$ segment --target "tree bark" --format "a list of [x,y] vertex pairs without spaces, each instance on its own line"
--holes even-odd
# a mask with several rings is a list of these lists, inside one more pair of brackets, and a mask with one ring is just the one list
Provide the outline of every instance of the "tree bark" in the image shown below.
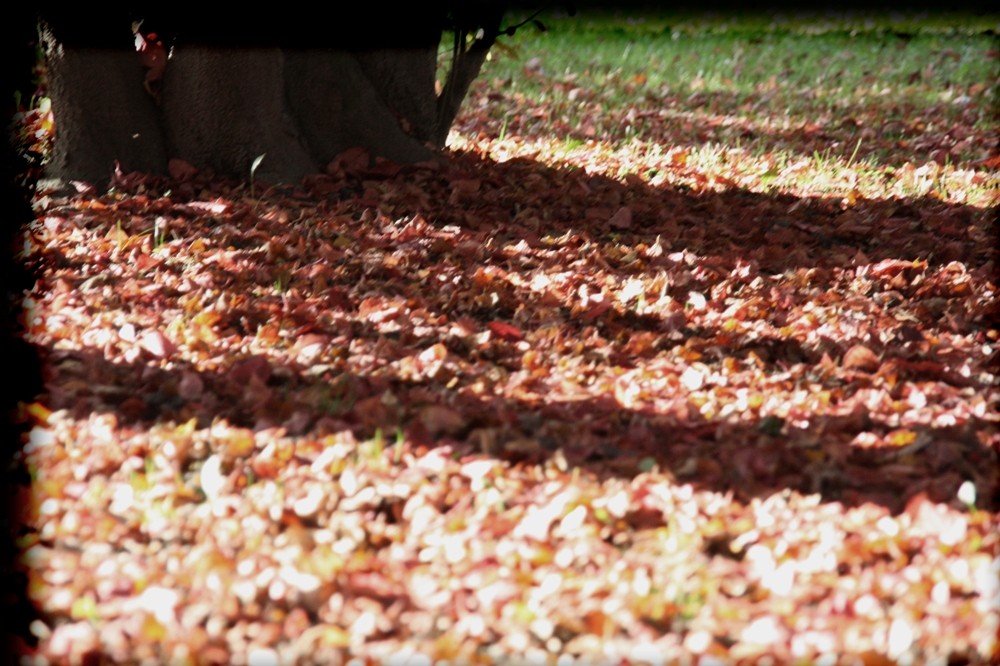
[[[293,51],[286,53],[285,84],[290,107],[313,158],[319,165],[325,166],[337,155],[348,148],[358,146],[366,148],[370,154],[402,163],[410,163],[430,159],[434,153],[417,139],[404,132],[397,117],[384,102],[353,54],[344,52],[311,50],[306,52]],[[428,88],[405,89],[398,94],[404,97],[433,96],[433,84]],[[370,55],[373,59],[385,52],[390,63],[398,57],[393,51],[388,51]]]
[[50,28],[44,26],[42,34],[48,69],[48,89],[56,125],[54,149],[46,170],[51,178],[107,183],[118,164],[123,171],[165,172],[166,150],[155,104],[143,87],[144,73],[134,53],[124,49],[95,49],[64,44]]
[[368,7],[361,25],[345,21],[331,27],[288,12],[273,19],[255,19],[249,30],[229,24],[232,16],[164,9],[149,21],[176,39],[155,99],[150,91],[145,70],[133,49],[128,17],[112,7],[87,9],[44,10],[56,20],[43,20],[56,138],[47,176],[103,184],[116,170],[166,173],[169,159],[178,158],[219,175],[247,179],[255,159],[265,155],[254,177],[271,182],[297,182],[306,174],[319,171],[347,148],[362,147],[372,155],[403,163],[429,160],[443,146],[458,108],[497,34],[501,11],[489,4],[484,37],[465,45],[465,29],[442,95],[436,95],[437,48],[446,19],[445,5],[435,4],[392,10],[388,18],[380,7]]
[[[435,124],[435,134],[431,137],[435,145],[444,146],[450,129],[473,80],[477,77],[499,33],[504,11],[504,4],[495,2],[483,2],[478,4],[470,3],[455,12],[454,40],[451,65],[444,87],[437,101],[437,114]],[[466,44],[469,34],[475,36],[470,44]]]
[[217,49],[200,46],[179,46],[170,62],[163,81],[162,102],[163,119],[172,157],[179,158],[199,168],[206,168],[223,175],[248,178],[252,164],[258,156],[265,155],[255,176],[267,181],[298,182],[305,174],[317,171],[317,165],[303,144],[298,130],[286,107],[284,89],[284,56],[279,49]]
[[[419,141],[434,143],[437,119],[435,85],[436,81],[437,51],[436,46],[431,48],[386,49],[375,51],[364,51],[353,53],[361,70],[377,92],[379,100],[398,117],[404,119],[404,130]],[[434,144],[440,148],[444,144]]]

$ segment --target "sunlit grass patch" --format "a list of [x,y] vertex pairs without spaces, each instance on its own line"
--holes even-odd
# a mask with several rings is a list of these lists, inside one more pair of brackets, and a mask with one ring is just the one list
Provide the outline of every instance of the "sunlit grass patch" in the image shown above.
[[[928,20],[904,16],[827,16],[813,15],[775,17],[766,22],[762,17],[652,16],[638,19],[602,15],[550,20],[547,33],[522,31],[486,65],[456,130],[473,126],[486,137],[533,137],[548,137],[571,146],[593,138],[616,149],[634,141],[665,145],[738,147],[753,155],[795,153],[813,160],[816,171],[850,160],[852,166],[907,168],[931,161],[958,169],[987,171],[997,136],[997,49],[987,33],[991,18],[958,16]],[[764,170],[766,182],[756,188],[782,185],[770,168]]]

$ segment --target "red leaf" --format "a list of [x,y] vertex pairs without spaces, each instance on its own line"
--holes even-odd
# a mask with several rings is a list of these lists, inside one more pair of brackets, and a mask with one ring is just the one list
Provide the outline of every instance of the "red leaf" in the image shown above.
[[980,162],[980,165],[986,168],[990,169],[994,169],[1000,167],[1000,155],[996,155],[985,159]]
[[195,400],[201,396],[204,390],[204,383],[196,372],[185,371],[178,385],[178,396],[186,400]]
[[433,436],[448,435],[455,435],[465,428],[466,420],[460,413],[446,406],[440,405],[429,405],[420,410],[420,420],[429,433]]
[[631,228],[632,224],[632,210],[628,207],[621,207],[609,220],[609,225],[614,228],[623,229]]
[[510,324],[498,321],[493,321],[488,324],[489,330],[498,337],[511,341],[518,341],[523,339],[523,332],[518,328]]
[[270,363],[266,357],[260,356],[253,356],[234,364],[230,373],[230,379],[235,382],[242,384],[246,384],[250,381],[251,377],[255,377],[262,382],[266,382],[270,377],[272,369]]
[[162,41],[158,39],[156,33],[151,33],[146,36],[136,33],[136,49],[139,54],[142,65],[147,68],[145,79],[147,86],[159,82],[162,78],[166,68],[168,57],[167,51]]
[[168,173],[174,180],[183,181],[188,180],[194,177],[198,174],[198,169],[193,166],[184,160],[177,158],[171,158],[168,163]]
[[338,154],[326,167],[327,174],[336,175],[346,172],[354,172],[367,170],[371,162],[371,157],[367,150],[361,147],[351,147]]

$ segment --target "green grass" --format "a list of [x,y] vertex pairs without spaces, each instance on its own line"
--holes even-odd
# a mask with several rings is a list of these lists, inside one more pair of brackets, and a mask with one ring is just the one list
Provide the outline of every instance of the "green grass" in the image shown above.
[[1000,180],[996,168],[996,146],[1000,138],[997,66],[1000,56],[995,40],[1000,13],[980,16],[802,15],[790,16],[624,15],[588,14],[545,19],[548,32],[524,28],[511,38],[502,38],[472,89],[450,139],[453,149],[486,151],[499,161],[522,156],[622,178],[638,176],[655,185],[670,183],[680,188],[739,188],[764,193],[842,197],[846,200],[928,196],[978,206],[995,206]]
[[[925,134],[945,134],[958,125],[984,135],[997,132],[998,58],[994,35],[1000,15],[919,17],[798,15],[781,17],[688,15],[616,16],[609,14],[587,14],[571,18],[547,17],[547,33],[523,27],[513,38],[502,38],[476,85],[504,98],[479,107],[488,114],[495,136],[564,136],[605,141],[614,149],[633,141],[664,141],[701,145],[712,141],[754,152],[790,149],[848,159],[857,145],[856,162],[872,158],[899,166],[899,156],[911,151],[919,161],[929,158],[935,147],[912,146]],[[985,136],[957,139],[950,160],[957,165],[984,159],[991,141]]]

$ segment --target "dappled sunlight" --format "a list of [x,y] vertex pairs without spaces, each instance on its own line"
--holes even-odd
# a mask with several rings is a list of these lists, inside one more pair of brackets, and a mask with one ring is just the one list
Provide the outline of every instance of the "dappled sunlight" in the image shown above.
[[786,194],[798,197],[820,196],[842,196],[845,209],[862,199],[899,199],[933,197],[945,203],[964,204],[985,209],[996,205],[1000,178],[997,172],[928,162],[918,165],[906,161],[900,167],[885,168],[871,161],[860,160],[850,146],[839,146],[837,152],[830,148],[807,157],[796,150],[775,149],[765,152],[735,145],[713,143],[691,146],[634,140],[621,144],[611,140],[508,136],[502,139],[488,136],[472,136],[453,131],[447,144],[454,151],[472,151],[487,155],[500,163],[517,158],[537,160],[552,166],[564,166],[619,179],[641,179],[656,187],[683,187],[716,190],[738,188],[762,194]]
[[[44,394],[24,411],[34,427],[24,454],[38,481],[24,500],[24,519],[38,529],[25,543],[44,649],[175,655],[194,647],[225,655],[259,649],[295,660],[349,653],[378,658],[410,647],[463,662],[484,651],[496,658],[549,651],[591,655],[606,634],[620,653],[818,655],[820,650],[931,651],[932,623],[963,637],[942,650],[990,649],[989,585],[997,496],[990,345],[980,326],[995,295],[968,229],[950,226],[899,236],[878,201],[858,201],[855,213],[882,226],[851,230],[840,198],[773,196],[696,182],[688,188],[603,175],[599,149],[592,169],[517,157],[496,162],[484,151],[452,152],[448,164],[349,170],[252,197],[245,185],[206,180],[174,185],[135,174],[116,192],[51,198],[25,240],[25,259],[41,276],[25,303],[28,335],[46,365]],[[848,610],[897,633],[843,648],[855,622],[828,623]],[[881,580],[891,580],[911,621],[901,624],[873,615]],[[923,197],[910,206],[981,225],[978,210]],[[430,645],[410,628],[439,616],[458,618]],[[211,627],[244,626],[243,634],[185,631],[190,614],[211,616]],[[806,607],[814,612],[799,631],[787,625],[786,611]],[[124,595],[143,625],[105,607]],[[734,604],[761,608],[759,619],[719,613]],[[252,620],[254,604],[296,620]],[[957,569],[945,590],[933,575],[938,565]],[[249,628],[263,621],[273,636],[262,645]],[[78,623],[101,616],[103,634],[84,631]],[[942,233],[951,237],[951,258],[940,258]],[[819,246],[812,233],[841,221]],[[84,572],[64,579],[44,573],[68,568]],[[111,565],[100,546],[120,544]]]
[[[584,115],[487,79],[478,84],[441,160],[402,166],[351,150],[293,187],[234,182],[195,171],[177,179],[118,173],[109,190],[38,191],[36,217],[19,238],[20,258],[37,279],[24,296],[24,337],[40,354],[43,390],[18,411],[28,435],[19,459],[31,476],[19,495],[21,566],[36,617],[25,618],[20,650],[40,663],[510,663],[989,663],[997,647],[998,462],[994,226],[988,207],[996,175],[965,151],[957,167],[892,141],[866,153],[870,137],[828,126],[809,129],[734,107],[724,97],[670,107],[653,130],[629,132],[627,100],[642,93],[644,71],[612,77],[630,56],[616,45],[600,97],[566,72],[557,83]],[[529,77],[542,77],[546,63],[525,64]]]

